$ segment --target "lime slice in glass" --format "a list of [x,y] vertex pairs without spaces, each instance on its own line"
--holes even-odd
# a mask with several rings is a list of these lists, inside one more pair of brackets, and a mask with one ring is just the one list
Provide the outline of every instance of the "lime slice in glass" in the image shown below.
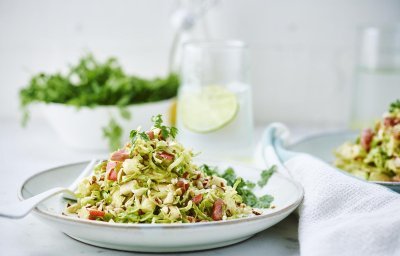
[[185,127],[192,131],[200,133],[205,133],[219,130],[234,120],[239,108],[238,100],[235,94],[221,86],[212,85],[203,87],[200,92],[187,93],[183,95],[180,102],[181,106],[180,106],[182,113],[182,120]]

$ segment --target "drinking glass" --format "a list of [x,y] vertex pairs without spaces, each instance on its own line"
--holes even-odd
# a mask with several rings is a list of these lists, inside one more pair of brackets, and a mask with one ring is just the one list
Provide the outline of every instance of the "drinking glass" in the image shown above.
[[378,26],[364,27],[359,31],[358,54],[358,63],[356,69],[356,82],[353,94],[353,102],[351,119],[351,126],[354,128],[363,128],[371,125],[373,121],[379,119],[383,113],[387,111],[390,103],[400,98],[400,24],[386,26]]
[[232,158],[244,160],[251,157],[253,150],[253,117],[251,88],[249,84],[249,71],[247,51],[247,46],[241,41],[223,41],[221,42],[192,42],[184,45],[181,73],[181,84],[178,94],[177,126],[179,130],[178,138],[184,145],[188,145],[196,152],[201,152],[201,157],[214,158]]

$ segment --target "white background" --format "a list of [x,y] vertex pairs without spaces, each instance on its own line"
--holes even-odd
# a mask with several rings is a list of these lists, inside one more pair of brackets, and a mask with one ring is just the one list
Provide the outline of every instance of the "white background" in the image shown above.
[[[127,72],[144,76],[164,75],[167,71],[167,61],[172,39],[172,29],[170,17],[176,5],[175,0],[0,0],[0,156],[3,185],[0,189],[0,201],[2,205],[17,201],[16,190],[25,178],[37,172],[53,166],[99,157],[91,152],[83,152],[64,147],[60,139],[50,127],[43,123],[39,112],[34,113],[32,123],[28,131],[19,127],[18,90],[28,83],[29,77],[38,72],[53,72],[65,69],[67,63],[74,63],[86,51],[91,51],[101,59],[111,56],[117,56]],[[208,28],[209,37],[215,39],[239,39],[245,41],[251,46],[253,87],[255,116],[260,129],[268,122],[276,121],[322,128],[340,126],[347,122],[351,99],[352,74],[355,64],[355,44],[357,27],[363,24],[391,23],[400,21],[400,0],[221,0],[218,5],[206,15],[203,25]],[[0,219],[2,230],[0,241],[1,252],[7,255],[79,255],[113,254],[126,255],[122,252],[110,251],[82,244],[66,237],[58,231],[44,225],[31,216],[21,220]],[[297,255],[297,219],[293,217],[239,245],[211,251],[201,252],[194,255],[240,255],[248,252],[255,254],[267,251],[274,255]],[[312,130],[306,128],[300,135],[309,134]]]
[[[252,51],[252,83],[254,94],[254,105],[256,121],[260,123],[272,121],[283,121],[291,123],[335,124],[346,124],[350,107],[351,95],[352,75],[355,63],[355,44],[357,27],[363,24],[379,24],[400,21],[400,1],[396,0],[242,0],[221,0],[204,18],[211,39],[234,38],[243,40],[250,44]],[[63,69],[69,63],[73,63],[86,51],[91,51],[101,59],[111,56],[117,56],[128,72],[148,77],[165,74],[167,70],[167,58],[172,39],[172,28],[170,24],[170,16],[178,1],[172,0],[115,0],[111,1],[97,0],[38,0],[34,1],[12,0],[0,0],[0,118],[18,119],[18,90],[26,85],[30,76],[41,71],[52,72]],[[35,113],[34,118],[40,118],[40,113]]]

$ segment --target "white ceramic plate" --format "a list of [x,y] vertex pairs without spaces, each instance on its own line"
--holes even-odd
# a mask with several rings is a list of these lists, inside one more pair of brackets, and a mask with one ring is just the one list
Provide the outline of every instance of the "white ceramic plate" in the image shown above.
[[[247,239],[255,234],[268,228],[285,218],[299,205],[303,197],[303,190],[299,184],[284,177],[276,172],[263,189],[254,192],[259,195],[267,193],[273,195],[275,208],[266,210],[262,215],[233,220],[214,222],[186,224],[134,224],[106,223],[80,219],[62,214],[66,201],[59,196],[52,197],[36,207],[33,213],[40,219],[75,239],[90,244],[107,248],[132,251],[151,252],[171,252],[201,250],[230,245]],[[19,195],[21,200],[28,198],[53,187],[69,185],[88,163],[80,163],[67,165],[47,170],[37,174],[27,179],[20,188]],[[239,165],[217,164],[222,169],[232,165],[238,175],[248,180],[257,181],[261,170]]]
[[[294,151],[307,153],[315,156],[325,161],[331,165],[334,161],[334,155],[333,153],[336,148],[342,144],[347,141],[354,141],[359,134],[358,132],[348,131],[342,131],[344,132],[327,133],[313,136],[305,138],[287,147],[290,150]],[[380,184],[388,188],[400,193],[400,182],[383,182],[373,181],[372,183]],[[343,171],[345,174],[349,173]]]

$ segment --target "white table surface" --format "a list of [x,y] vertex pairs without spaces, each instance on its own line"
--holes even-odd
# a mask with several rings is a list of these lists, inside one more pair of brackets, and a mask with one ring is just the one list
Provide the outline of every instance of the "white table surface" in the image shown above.
[[[93,157],[102,158],[107,156],[103,153],[93,153],[75,150],[64,146],[51,128],[46,123],[41,121],[31,122],[27,128],[23,129],[16,120],[0,120],[0,156],[1,164],[0,171],[2,178],[0,189],[0,205],[17,202],[17,191],[22,182],[28,177],[37,172],[60,165],[92,159]],[[142,253],[131,253],[105,249],[84,244],[72,239],[55,229],[46,225],[33,216],[29,215],[23,219],[15,220],[0,218],[0,254],[9,256],[18,255],[62,255],[142,255]],[[241,243],[218,249],[182,254],[205,255],[299,255],[299,249],[297,227],[298,222],[295,214],[291,216],[274,226]],[[321,127],[311,129],[303,127],[291,129],[295,139],[320,131]],[[261,133],[261,127],[255,130],[258,137]]]

